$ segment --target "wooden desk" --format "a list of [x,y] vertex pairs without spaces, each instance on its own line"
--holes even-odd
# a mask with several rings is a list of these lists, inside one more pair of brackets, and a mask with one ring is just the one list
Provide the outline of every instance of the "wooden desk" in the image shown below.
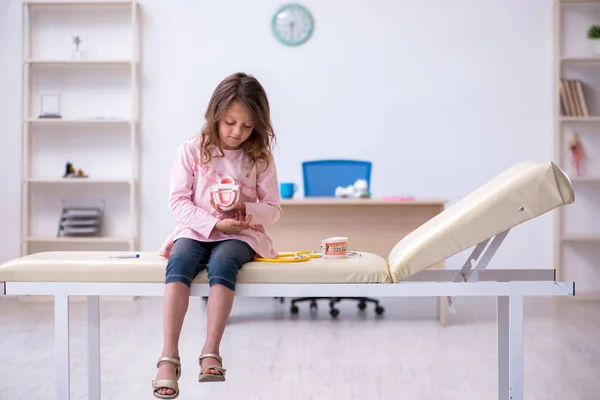
[[423,199],[411,201],[383,201],[375,199],[311,198],[302,199],[285,199],[281,201],[283,211],[281,219],[275,224],[269,227],[269,235],[273,238],[277,251],[319,250],[321,241],[327,237],[338,236],[347,236],[349,241],[349,250],[370,252],[379,255],[387,260],[389,254],[395,244],[413,230],[444,210],[447,199]]
[[[280,220],[275,224],[268,227],[268,232],[274,241],[276,249],[281,252],[308,250],[319,251],[322,239],[334,236],[347,236],[349,250],[369,252],[379,255],[387,260],[390,252],[397,243],[409,233],[444,210],[447,199],[420,199],[412,201],[384,201],[376,199],[312,198],[284,199],[281,202],[283,212]],[[440,297],[437,303],[437,318],[443,327],[446,323],[446,308],[445,297]],[[445,263],[441,262],[431,268],[443,268]]]

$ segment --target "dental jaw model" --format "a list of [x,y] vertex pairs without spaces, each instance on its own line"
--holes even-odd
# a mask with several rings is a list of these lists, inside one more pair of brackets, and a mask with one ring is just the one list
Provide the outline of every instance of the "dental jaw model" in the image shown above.
[[322,254],[323,258],[346,258],[348,255],[348,237],[331,237],[326,239],[322,240],[321,246],[323,250],[322,249]]
[[233,178],[229,177],[223,177],[220,181],[211,188],[211,195],[214,203],[220,207],[223,211],[228,211],[233,209],[239,200],[240,191],[238,186]]

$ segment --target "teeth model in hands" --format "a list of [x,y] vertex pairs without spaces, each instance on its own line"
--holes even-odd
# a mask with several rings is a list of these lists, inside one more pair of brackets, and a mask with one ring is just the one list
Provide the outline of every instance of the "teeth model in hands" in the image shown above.
[[239,201],[239,193],[240,195],[239,186],[235,182],[234,178],[228,177],[223,177],[220,181],[211,188],[211,195],[214,203],[220,207],[223,211],[228,211],[234,208],[236,203]]

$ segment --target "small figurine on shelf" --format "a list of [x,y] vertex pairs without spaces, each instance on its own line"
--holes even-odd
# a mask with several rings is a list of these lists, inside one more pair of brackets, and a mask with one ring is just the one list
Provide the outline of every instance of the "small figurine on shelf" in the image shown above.
[[571,152],[572,158],[577,177],[581,175],[581,161],[585,156],[585,155],[578,133],[575,132],[569,142],[569,148]]
[[72,53],[72,59],[75,60],[81,60],[83,57],[82,52],[79,47],[79,46],[82,41],[80,36],[73,36],[72,38],[73,42],[76,46],[74,51]]
[[65,173],[63,176],[63,178],[70,177],[74,176],[75,172],[74,168],[71,162],[67,162],[66,164]]
[[62,178],[84,178],[89,177],[80,169],[76,171],[71,162],[67,162],[66,164],[65,173]]

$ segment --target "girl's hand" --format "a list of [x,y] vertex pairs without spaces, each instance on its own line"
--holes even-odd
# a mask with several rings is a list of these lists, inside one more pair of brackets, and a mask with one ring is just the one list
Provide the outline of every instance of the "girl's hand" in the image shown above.
[[250,227],[251,220],[253,219],[251,215],[246,218],[242,217],[243,218],[232,217],[234,218],[226,218],[217,222],[215,226],[215,230],[225,233],[238,233],[245,229]]

